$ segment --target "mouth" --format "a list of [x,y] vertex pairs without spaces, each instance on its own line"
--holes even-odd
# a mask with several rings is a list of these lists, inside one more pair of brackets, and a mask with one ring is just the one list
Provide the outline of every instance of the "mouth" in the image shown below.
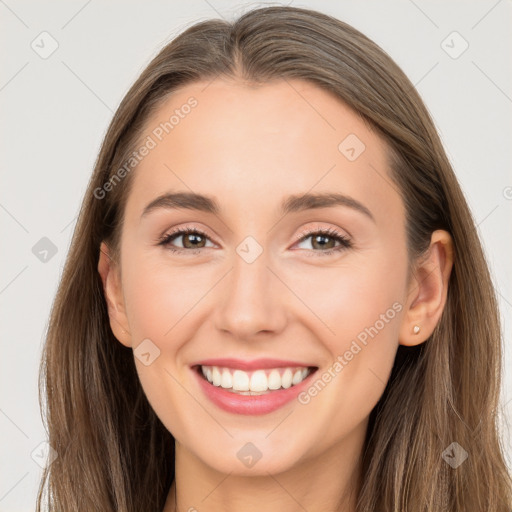
[[220,388],[228,392],[239,395],[252,396],[256,396],[269,394],[292,388],[300,384],[319,368],[315,366],[293,366],[262,368],[251,370],[246,370],[224,366],[198,364],[191,368],[204,380],[213,386]]
[[297,361],[263,358],[250,361],[236,358],[216,358],[199,361],[189,366],[203,395],[219,408],[230,413],[240,415],[265,415],[294,402],[298,395],[311,384],[312,376],[320,367]]

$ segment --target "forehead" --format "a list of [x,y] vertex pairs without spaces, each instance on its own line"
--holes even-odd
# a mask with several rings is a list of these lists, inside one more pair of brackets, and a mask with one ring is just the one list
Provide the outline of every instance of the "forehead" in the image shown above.
[[[197,82],[173,91],[147,121],[140,142],[148,142],[151,148],[136,167],[131,202],[136,202],[140,210],[146,202],[165,192],[176,189],[220,197],[222,207],[256,206],[260,208],[279,203],[283,195],[311,192],[338,191],[354,196],[384,213],[400,200],[388,174],[385,142],[351,109],[333,94],[311,83],[301,80],[281,80],[256,86],[217,79],[210,82]],[[255,198],[260,198],[265,203],[256,205]]]

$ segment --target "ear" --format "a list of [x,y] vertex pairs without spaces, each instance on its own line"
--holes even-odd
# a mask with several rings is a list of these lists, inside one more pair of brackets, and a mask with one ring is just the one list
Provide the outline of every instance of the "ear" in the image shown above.
[[453,264],[454,256],[453,242],[449,232],[442,230],[437,230],[432,233],[430,246],[426,255],[418,262],[409,287],[406,304],[405,312],[399,334],[399,344],[407,346],[414,346],[426,341],[432,334],[441,317],[447,298],[448,284]]
[[132,342],[129,327],[124,304],[119,268],[112,258],[110,250],[106,244],[102,242],[100,248],[100,252],[98,266],[98,271],[102,279],[104,295],[107,305],[111,328],[114,335],[121,343],[127,347],[132,347]]

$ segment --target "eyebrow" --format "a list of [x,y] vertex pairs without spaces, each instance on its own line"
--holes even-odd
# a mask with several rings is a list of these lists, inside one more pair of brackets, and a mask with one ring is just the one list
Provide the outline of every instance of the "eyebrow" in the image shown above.
[[[291,195],[284,199],[281,204],[279,210],[281,215],[315,209],[339,206],[344,206],[355,210],[363,214],[375,222],[375,218],[367,207],[352,197],[337,193],[307,193],[298,195]],[[217,215],[221,212],[219,204],[213,197],[191,192],[176,192],[163,194],[152,201],[145,207],[141,216],[142,217],[157,209],[183,209],[196,210]]]

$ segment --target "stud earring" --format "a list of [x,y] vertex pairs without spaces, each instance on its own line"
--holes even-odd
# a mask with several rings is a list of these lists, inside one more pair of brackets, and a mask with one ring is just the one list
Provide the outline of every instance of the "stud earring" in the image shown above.
[[420,327],[417,325],[415,325],[413,329],[414,334],[418,334],[420,331]]

